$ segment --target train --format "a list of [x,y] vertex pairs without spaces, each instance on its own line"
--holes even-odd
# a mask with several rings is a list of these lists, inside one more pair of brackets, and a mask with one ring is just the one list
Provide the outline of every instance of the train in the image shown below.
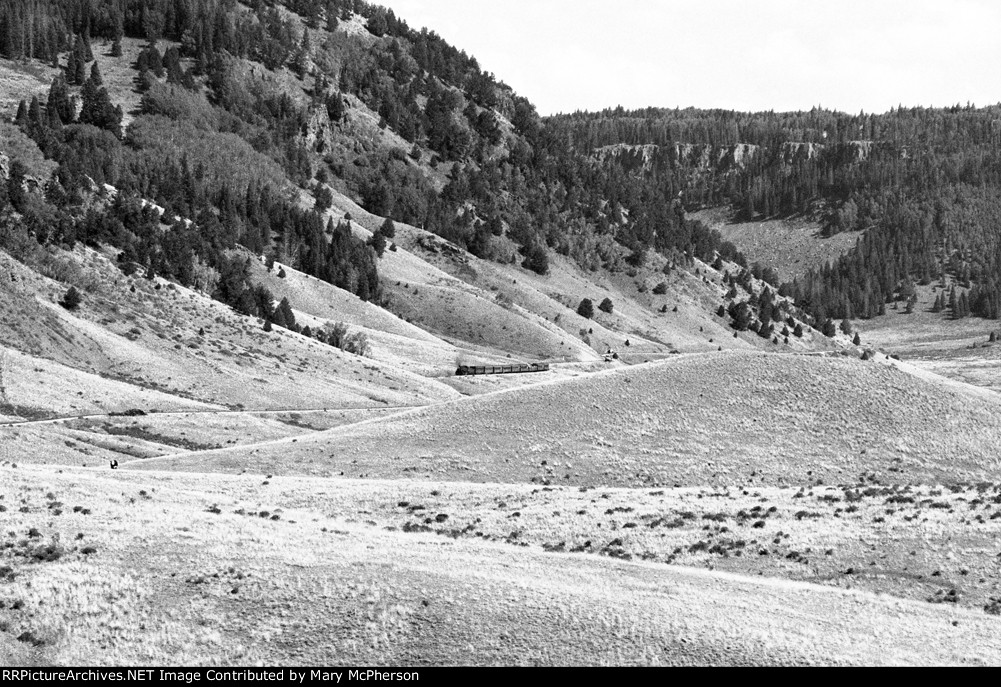
[[503,366],[474,366],[460,365],[456,372],[456,376],[492,375],[505,374],[517,374],[546,372],[550,370],[550,363],[534,363],[532,364],[526,364]]

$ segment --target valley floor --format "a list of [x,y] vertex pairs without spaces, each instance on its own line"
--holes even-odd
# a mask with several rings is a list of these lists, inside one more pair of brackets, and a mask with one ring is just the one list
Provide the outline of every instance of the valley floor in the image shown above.
[[[982,547],[990,531],[972,526],[964,539],[909,559],[904,529],[889,523],[880,535],[868,521],[882,497],[863,497],[856,523],[834,519],[832,505],[811,495],[803,506],[817,515],[799,519],[791,513],[793,494],[768,490],[759,497],[680,491],[652,494],[629,490],[531,490],[526,487],[330,480],[133,473],[5,465],[5,504],[18,515],[4,547],[2,656],[5,664],[149,664],[432,665],[447,664],[606,665],[996,664],[1001,651],[997,618],[974,606],[967,593],[980,575],[992,575],[992,560],[972,561],[965,576],[947,551]],[[739,544],[707,552],[687,545],[678,562],[690,567],[663,564],[672,545],[697,539],[719,543],[721,526],[728,522],[750,541],[745,557],[759,559],[759,547],[770,551],[764,562],[741,565]],[[941,563],[943,574],[926,585],[933,604],[895,586]],[[967,516],[968,500],[955,513],[914,507],[903,513],[932,516],[929,533]],[[739,523],[733,509],[778,503],[780,512],[765,514],[766,527]],[[803,583],[822,568],[839,568],[853,562],[859,568],[830,575],[824,585]],[[597,556],[553,547],[556,538],[575,546],[587,535]],[[585,518],[545,516],[549,509],[590,511]],[[977,493],[964,491],[936,497],[955,506]],[[795,549],[802,554],[783,571],[778,554]],[[680,519],[651,527],[651,517]],[[716,509],[728,511],[717,520],[703,520]],[[632,520],[642,523],[643,534],[625,527]],[[807,551],[811,543],[837,552]],[[711,522],[711,533],[700,532],[700,522]],[[937,584],[951,589],[943,594],[930,591]]]
[[[671,665],[998,664],[1001,660],[1001,481],[986,449],[997,444],[986,427],[1001,401],[985,399],[984,418],[963,406],[979,392],[935,377],[913,377],[888,365],[828,357],[725,353],[685,356],[644,366],[608,369],[580,366],[422,408],[224,410],[205,408],[31,419],[10,417],[1,425],[0,504],[0,660],[5,664],[48,664]],[[888,409],[907,397],[919,426],[926,416],[948,416],[945,449],[972,432],[986,444],[965,443],[967,479],[935,480],[937,454],[923,452],[914,437],[887,459],[887,471],[852,471],[831,437],[839,430],[848,443],[864,435],[873,417],[846,411],[872,379],[880,380]],[[693,447],[702,435],[696,418],[720,406],[706,384],[709,370],[724,371],[735,381],[718,393],[741,398],[747,412],[773,428],[757,437],[732,403],[725,411],[742,431],[717,431],[717,464],[668,484],[627,462],[656,446],[665,427]],[[802,432],[801,441],[831,424],[810,414],[818,401],[844,420],[815,438],[821,450],[780,479],[764,458],[779,433]],[[483,451],[478,427],[555,403],[549,416]],[[605,436],[593,453],[550,450],[566,422]],[[780,403],[799,376],[842,380],[804,398],[805,405]],[[381,471],[372,469],[382,438],[411,456],[402,462],[384,453]],[[636,403],[605,419],[600,407],[615,398]],[[640,420],[644,449],[616,425]],[[439,438],[443,451],[414,449]],[[903,443],[893,430],[881,426],[881,437]],[[523,454],[533,464],[531,475],[518,466]],[[756,458],[740,461],[739,442]],[[113,455],[122,465],[114,472],[104,462]],[[767,394],[749,407],[747,393]],[[683,423],[670,419],[686,404]],[[481,477],[462,465],[483,465]],[[586,413],[572,399],[596,406]]]

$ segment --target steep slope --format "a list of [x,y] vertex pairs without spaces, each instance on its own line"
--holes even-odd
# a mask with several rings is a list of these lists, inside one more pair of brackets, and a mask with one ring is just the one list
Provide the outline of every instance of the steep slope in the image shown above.
[[0,280],[0,320],[0,343],[81,370],[209,403],[260,409],[295,409],[418,404],[456,397],[450,388],[401,369],[356,356],[280,328],[266,334],[258,319],[245,317],[199,293],[162,280],[124,277],[104,255],[88,250],[56,257],[55,265],[84,291],[84,303],[73,313],[57,305],[66,288],[0,253],[0,262],[7,276]]

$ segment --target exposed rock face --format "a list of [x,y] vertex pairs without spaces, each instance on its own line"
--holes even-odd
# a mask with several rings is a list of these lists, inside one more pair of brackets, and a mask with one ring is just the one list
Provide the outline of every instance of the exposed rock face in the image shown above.
[[[696,174],[714,173],[718,175],[743,171],[755,159],[763,155],[772,155],[757,145],[744,143],[724,146],[715,146],[704,144],[675,143],[671,146],[618,144],[597,149],[594,155],[599,162],[617,161],[628,173],[647,174],[662,168],[674,169],[679,167]],[[866,162],[875,154],[891,154],[906,158],[908,154],[906,148],[896,149],[883,142],[868,140],[859,140],[836,144],[789,141],[782,143],[775,153],[779,161],[788,166],[817,159],[825,154],[848,155],[851,162]]]
[[783,161],[788,164],[816,159],[826,147],[822,144],[801,142],[794,142],[788,141],[783,143],[781,153]]
[[669,148],[652,144],[644,145],[630,145],[622,144],[601,148],[596,151],[596,158],[603,163],[614,159],[628,171],[634,173],[649,173],[659,167],[673,168],[678,166],[697,172],[726,172],[744,169],[760,151],[759,145],[741,144],[722,146],[714,146],[707,144],[695,144],[677,143]]

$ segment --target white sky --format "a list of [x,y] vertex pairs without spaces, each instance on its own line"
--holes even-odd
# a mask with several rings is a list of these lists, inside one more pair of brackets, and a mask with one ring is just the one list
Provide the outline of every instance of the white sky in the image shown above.
[[543,115],[615,107],[695,107],[743,110],[807,110],[816,105],[848,112],[883,112],[895,106],[943,106],[971,102],[981,106],[1001,102],[1001,3],[996,0],[551,0],[379,0],[415,29],[426,26],[479,60],[481,66],[531,100]]

